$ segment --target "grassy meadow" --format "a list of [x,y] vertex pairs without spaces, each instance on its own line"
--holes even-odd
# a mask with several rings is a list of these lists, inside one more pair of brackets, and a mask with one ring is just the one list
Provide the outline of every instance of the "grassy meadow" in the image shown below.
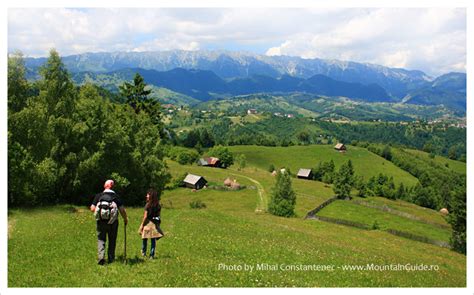
[[458,173],[465,174],[466,174],[466,163],[464,162],[459,161],[439,156],[436,156],[433,158],[430,157],[430,154],[423,151],[410,149],[405,149],[405,151],[411,154],[416,156],[420,159],[427,162],[432,164],[433,165],[440,165],[448,168]]
[[[413,220],[400,216],[391,214],[372,208],[365,207],[348,201],[339,200],[322,209],[318,215],[352,221],[364,224],[370,227],[376,223],[380,230],[393,229],[410,233],[415,235],[424,236],[431,239],[445,242],[449,242],[451,231],[447,228],[442,228],[425,223],[421,221]],[[439,215],[435,210],[433,213]],[[445,221],[445,225],[448,226],[448,225]]]
[[[166,236],[158,241],[155,260],[142,259],[140,255],[141,239],[137,232],[143,213],[142,204],[129,204],[123,195],[130,221],[127,227],[127,264],[123,260],[123,223],[120,224],[117,248],[118,260],[112,264],[103,266],[96,265],[96,243],[95,220],[86,207],[62,205],[35,209],[9,209],[8,264],[8,287],[293,287],[466,287],[466,257],[448,249],[391,235],[382,230],[386,228],[408,231],[446,241],[450,234],[449,230],[359,205],[349,201],[336,201],[320,212],[324,215],[364,222],[370,225],[377,219],[381,230],[365,230],[304,218],[307,212],[333,196],[332,188],[320,182],[292,179],[293,187],[297,194],[296,218],[277,217],[264,212],[275,180],[266,169],[270,162],[280,167],[287,163],[294,173],[301,164],[315,166],[319,159],[327,160],[333,158],[337,167],[351,157],[357,173],[364,173],[368,177],[381,171],[394,176],[396,182],[415,183],[416,179],[384,160],[362,149],[350,147],[346,154],[335,153],[330,147],[312,147],[292,147],[287,149],[256,147],[231,147],[234,153],[246,153],[248,166],[240,171],[235,168],[221,169],[184,165],[168,160],[169,170],[174,177],[188,172],[204,176],[212,184],[221,184],[227,176],[235,179],[246,188],[238,191],[222,191],[209,188],[197,191],[181,188],[165,191],[162,196],[162,227]],[[366,198],[367,203],[382,205],[417,216],[427,221],[447,224],[438,212],[400,201],[392,201],[381,198]],[[381,265],[400,264],[421,265],[436,265],[439,269],[427,271],[397,271],[345,270],[346,265]],[[330,271],[302,271],[279,269],[280,265],[301,265],[331,265]],[[198,199],[206,204],[205,209],[191,209],[189,203]],[[277,265],[277,269],[255,269],[264,265]],[[304,155],[317,155],[311,163]],[[233,265],[244,269],[229,270]]]
[[395,183],[402,182],[410,186],[415,184],[419,181],[413,176],[407,172],[398,168],[392,163],[376,155],[361,147],[347,146],[347,152],[342,153],[335,150],[332,145],[310,145],[308,146],[274,147],[252,146],[232,146],[228,148],[235,154],[245,154],[249,164],[264,170],[267,170],[270,164],[274,164],[276,168],[283,167],[289,168],[293,173],[297,173],[300,168],[312,168],[317,166],[318,162],[333,160],[337,169],[341,165],[351,159],[356,174],[363,176],[366,180],[373,176],[378,176],[379,173],[383,173],[389,176],[393,176]]

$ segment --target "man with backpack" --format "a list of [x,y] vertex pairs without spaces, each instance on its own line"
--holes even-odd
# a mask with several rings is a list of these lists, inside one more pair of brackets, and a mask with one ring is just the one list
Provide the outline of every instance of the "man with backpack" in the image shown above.
[[104,185],[104,191],[96,195],[89,209],[94,213],[97,223],[98,251],[98,264],[101,265],[105,264],[105,244],[108,236],[109,243],[108,246],[108,263],[112,263],[115,258],[115,251],[118,228],[118,212],[120,212],[126,226],[128,222],[127,214],[122,202],[117,195],[112,189],[114,185],[114,180],[107,180]]

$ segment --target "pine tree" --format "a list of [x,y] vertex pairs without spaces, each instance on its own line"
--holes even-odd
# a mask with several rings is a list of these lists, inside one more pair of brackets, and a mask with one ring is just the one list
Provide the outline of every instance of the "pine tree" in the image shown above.
[[40,84],[40,100],[42,100],[46,103],[48,114],[57,117],[61,117],[70,118],[74,112],[76,95],[75,89],[69,74],[58,53],[56,50],[52,49],[49,57],[45,65],[39,70],[43,79]]
[[211,133],[205,128],[204,128],[200,130],[199,135],[199,142],[201,143],[202,147],[207,148],[213,147],[215,145],[215,141]]
[[74,125],[73,117],[76,109],[77,92],[71,79],[70,75],[56,49],[51,49],[49,57],[45,65],[41,68],[40,72],[43,78],[39,84],[40,92],[38,99],[39,104],[34,107],[39,108],[45,106],[46,110],[47,124],[46,133],[50,135],[49,141],[47,145],[49,150],[42,161],[38,163],[37,167],[39,186],[44,186],[45,191],[39,194],[49,194],[50,202],[55,202],[59,200],[61,196],[70,195],[72,186],[72,173],[78,166],[77,155],[79,151],[73,131]]
[[467,240],[466,231],[466,191],[465,186],[460,186],[455,192],[451,202],[450,210],[451,212],[448,218],[448,221],[451,225],[453,230],[450,242],[454,250],[464,254],[466,254],[466,238]]
[[349,159],[349,161],[341,166],[339,170],[336,174],[334,178],[333,186],[333,190],[337,197],[341,199],[350,198],[351,189],[354,185],[354,172],[352,163]]
[[290,217],[295,216],[294,210],[296,202],[296,195],[292,188],[291,179],[289,173],[285,172],[278,172],[276,179],[276,183],[272,191],[271,199],[268,208],[269,213],[279,216],[286,217]]
[[200,138],[199,131],[197,130],[190,130],[186,135],[186,136],[183,141],[183,145],[186,147],[192,148],[196,147],[197,144],[200,143]]
[[392,159],[392,154],[390,146],[386,145],[382,151],[382,154],[381,154],[383,158],[388,159],[386,160],[391,161]]
[[403,183],[400,183],[400,184],[395,195],[397,200],[398,199],[406,200],[406,191],[405,187]]
[[367,185],[365,182],[363,177],[361,176],[355,176],[354,179],[354,183],[355,187],[358,191],[358,196],[363,198],[367,197],[369,192],[368,191]]
[[151,90],[145,90],[146,84],[142,76],[138,73],[136,73],[133,80],[133,84],[125,82],[119,88],[121,95],[126,98],[126,103],[128,104],[138,113],[146,108],[146,104],[152,100],[148,97],[151,93]]
[[137,114],[142,111],[148,114],[154,124],[160,126],[160,135],[163,131],[161,130],[163,129],[161,119],[161,108],[160,104],[156,100],[149,97],[151,90],[146,90],[147,85],[145,82],[143,77],[137,72],[134,77],[133,84],[125,82],[119,88],[121,95],[126,98],[126,103],[132,107]]
[[27,81],[25,77],[26,72],[26,68],[24,62],[23,56],[21,52],[17,52],[12,55],[8,57],[8,113],[14,113],[19,111],[25,107],[28,94],[29,86]]

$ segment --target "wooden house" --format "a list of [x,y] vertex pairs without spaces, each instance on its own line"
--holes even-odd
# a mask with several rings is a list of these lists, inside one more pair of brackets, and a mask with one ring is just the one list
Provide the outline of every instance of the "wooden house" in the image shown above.
[[199,189],[203,188],[207,183],[207,181],[201,176],[190,174],[188,174],[183,181],[185,186],[186,187],[198,190]]
[[197,163],[199,166],[208,166],[208,163],[205,159],[201,158],[200,158]]
[[308,169],[300,168],[297,174],[297,178],[304,179],[312,179],[312,170],[310,169]]
[[342,143],[337,143],[334,148],[335,150],[342,151],[346,151],[346,146]]
[[220,167],[221,165],[220,159],[215,157],[208,157],[206,158],[202,158],[198,160],[198,165],[202,166],[213,167]]

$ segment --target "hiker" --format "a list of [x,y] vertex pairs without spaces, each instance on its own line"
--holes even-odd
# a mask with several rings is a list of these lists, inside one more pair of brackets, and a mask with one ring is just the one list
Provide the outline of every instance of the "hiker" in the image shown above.
[[126,226],[128,222],[127,214],[122,202],[117,194],[112,189],[114,185],[114,180],[107,180],[104,185],[104,191],[96,195],[89,209],[94,213],[97,221],[96,225],[98,241],[98,265],[105,265],[105,245],[108,236],[108,263],[112,263],[115,258],[115,251],[118,228],[118,212],[120,212]]
[[158,194],[155,189],[150,189],[147,193],[146,198],[146,202],[143,219],[139,229],[139,233],[142,237],[142,248],[141,255],[146,258],[147,244],[148,239],[151,239],[150,259],[154,259],[156,244],[156,240],[161,238],[164,235],[160,227],[161,221],[161,206],[159,202]]

